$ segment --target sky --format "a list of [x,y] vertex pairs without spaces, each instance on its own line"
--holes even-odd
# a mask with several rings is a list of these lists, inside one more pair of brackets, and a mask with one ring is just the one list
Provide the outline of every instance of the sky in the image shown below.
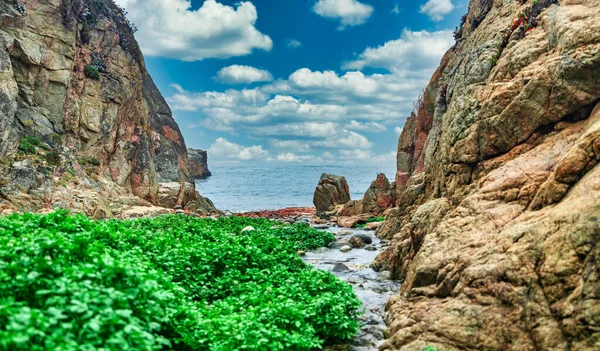
[[115,0],[129,12],[128,17],[139,29],[136,36],[146,60],[147,68],[170,106],[189,147],[208,150],[210,163],[229,162],[331,164],[381,164],[394,162],[398,137],[418,95],[424,89],[444,54],[455,43],[451,34],[468,8],[468,0],[250,0]]

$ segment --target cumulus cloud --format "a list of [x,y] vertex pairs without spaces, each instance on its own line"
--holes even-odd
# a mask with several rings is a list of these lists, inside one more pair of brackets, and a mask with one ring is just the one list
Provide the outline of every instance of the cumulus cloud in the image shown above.
[[347,135],[339,138],[332,138],[322,141],[312,142],[311,145],[317,147],[323,147],[335,149],[352,149],[356,148],[365,149],[369,149],[373,147],[373,144],[365,136],[355,132],[346,130],[342,130]]
[[249,84],[259,82],[268,82],[273,80],[273,77],[270,72],[256,68],[251,66],[237,65],[232,65],[223,68],[217,72],[217,79],[221,82],[227,84]]
[[451,12],[455,8],[451,0],[430,0],[420,7],[420,13],[426,14],[428,16],[434,21],[440,21],[444,19],[444,16]]
[[208,150],[209,154],[217,159],[236,160],[244,161],[262,159],[266,158],[268,156],[268,152],[261,147],[263,146],[256,145],[249,147],[245,147],[235,143],[230,142],[224,138],[217,138]]
[[387,128],[383,125],[379,123],[375,122],[359,122],[353,119],[350,123],[345,126],[346,129],[357,130],[361,131],[374,132],[382,132],[387,130]]
[[403,128],[399,127],[395,127],[394,131],[395,131],[397,135],[401,135],[401,134],[403,130]]
[[388,164],[396,160],[396,151],[391,151],[384,154],[376,154],[369,150],[354,149],[356,150],[340,150],[339,154],[341,159],[349,161],[361,161],[370,163],[381,164]]
[[299,41],[295,39],[289,38],[290,39],[286,39],[285,43],[288,48],[293,49],[302,47],[303,44]]
[[307,152],[311,150],[310,145],[306,141],[302,140],[289,140],[271,139],[270,142],[272,146],[278,149],[289,150],[300,152]]
[[195,61],[211,58],[224,58],[247,55],[256,49],[270,51],[272,47],[272,41],[270,37],[260,32],[255,26],[258,16],[255,6],[250,2],[246,1],[238,3],[233,7],[224,5],[214,0],[206,0],[198,10],[192,10],[191,0],[116,0],[116,3],[122,6],[129,11],[128,17],[140,29],[136,36],[145,55],[163,57],[187,61]]
[[[300,68],[285,78],[278,79],[253,88],[230,89],[223,91],[190,92],[177,85],[172,85],[173,91],[167,99],[172,109],[197,112],[199,126],[205,129],[230,133],[232,135],[252,135],[264,148],[269,147],[272,160],[277,160],[277,155],[282,154],[287,159],[298,159],[286,154],[301,155],[309,152],[317,158],[310,161],[329,160],[326,155],[334,156],[334,160],[356,159],[381,161],[391,156],[373,153],[375,140],[369,140],[363,133],[382,133],[387,130],[386,125],[401,125],[413,108],[413,103],[430,79],[446,49],[453,45],[452,33],[448,31],[432,32],[413,32],[406,29],[399,38],[373,48],[366,48],[356,59],[344,65],[345,72],[340,73],[332,70],[314,71],[308,68]],[[389,72],[371,74],[360,71],[365,67],[384,68]],[[392,133],[381,136],[395,139]],[[390,144],[396,145],[396,140],[390,140]],[[401,129],[395,128],[396,133],[400,133]]]
[[298,162],[314,160],[315,158],[314,156],[310,155],[297,155],[293,153],[282,153],[277,156],[276,160],[282,162]]
[[399,14],[403,11],[400,8],[398,3],[395,3],[394,7],[392,9],[392,13],[395,14]]
[[366,67],[371,67],[384,68],[397,75],[405,77],[420,77],[428,80],[433,72],[439,65],[440,60],[444,54],[454,43],[452,31],[448,30],[434,32],[424,31],[415,32],[405,29],[402,33],[400,38],[395,40],[389,41],[382,45],[375,48],[367,48],[364,52],[360,54],[357,60],[347,62],[343,64],[342,68],[348,70],[360,70]]
[[289,136],[313,138],[325,138],[337,135],[337,125],[330,122],[321,123],[315,122],[306,122],[304,123],[290,123],[280,124],[262,127],[255,127],[251,128],[253,134],[263,136]]
[[312,8],[315,13],[323,17],[339,20],[340,24],[337,30],[343,30],[349,26],[355,26],[364,24],[374,11],[374,9],[371,5],[364,4],[356,0],[319,0]]

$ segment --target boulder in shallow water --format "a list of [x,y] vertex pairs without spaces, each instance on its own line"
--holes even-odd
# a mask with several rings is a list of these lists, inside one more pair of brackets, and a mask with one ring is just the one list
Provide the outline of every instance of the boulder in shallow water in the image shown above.
[[313,199],[314,204],[318,213],[332,212],[337,205],[343,205],[350,201],[350,194],[348,184],[345,177],[328,174],[323,174],[315,191]]
[[350,270],[345,264],[341,263],[338,263],[333,267],[332,272],[338,273],[345,272],[346,272]]
[[348,245],[346,245],[340,248],[341,253],[342,252],[348,252],[352,250],[352,247]]
[[349,241],[349,242],[353,248],[362,248],[366,246],[366,243],[358,236],[353,236]]

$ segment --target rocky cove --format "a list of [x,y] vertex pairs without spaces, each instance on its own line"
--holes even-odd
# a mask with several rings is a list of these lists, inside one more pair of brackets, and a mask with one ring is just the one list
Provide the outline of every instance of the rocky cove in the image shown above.
[[[421,351],[429,347],[441,350],[539,351],[600,350],[600,3],[596,0],[472,0],[454,35],[454,45],[445,54],[402,129],[396,150],[396,173],[389,179],[380,173],[361,199],[352,200],[345,177],[323,173],[314,195],[314,208],[290,209],[226,216],[196,189],[195,180],[210,176],[206,151],[188,148],[170,107],[152,79],[134,35],[135,28],[114,1],[0,0],[0,224],[2,304],[0,315],[0,350],[76,349],[81,337],[98,349],[108,341],[123,343],[121,349],[160,349],[171,348],[206,350],[284,350],[288,349],[367,350]],[[146,289],[157,293],[118,300],[104,326],[109,330],[143,331],[154,344],[143,346],[142,338],[110,339],[118,332],[101,334],[99,325],[87,319],[104,317],[79,303],[94,290],[100,295],[136,281],[106,298]],[[338,343],[352,335],[358,298],[363,304],[358,337]],[[55,287],[67,274],[73,286],[65,291]],[[96,271],[108,274],[102,279],[89,273],[89,264],[103,265]],[[170,307],[192,301],[196,304],[176,313]],[[75,327],[90,328],[94,333],[70,333]],[[130,274],[131,279],[112,281],[121,274]],[[315,267],[306,272],[299,259]],[[130,301],[148,302],[142,310]],[[63,297],[64,291],[81,299]],[[59,338],[51,330],[65,331]],[[273,224],[265,218],[290,224]]]

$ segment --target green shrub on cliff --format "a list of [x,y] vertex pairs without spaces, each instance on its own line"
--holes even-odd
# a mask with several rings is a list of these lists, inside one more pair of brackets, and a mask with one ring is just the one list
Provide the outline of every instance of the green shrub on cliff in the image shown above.
[[37,150],[36,147],[41,146],[41,142],[40,139],[34,136],[29,136],[21,139],[18,147],[19,151],[20,151],[27,154],[36,154]]
[[86,76],[87,77],[94,80],[98,80],[100,79],[100,75],[97,68],[92,65],[87,65],[84,70],[84,72]]
[[[321,347],[324,343],[352,337],[358,330],[356,315],[360,304],[350,286],[329,273],[312,269],[295,253],[298,247],[311,248],[332,240],[329,235],[304,226],[292,226],[267,220],[231,217],[218,219],[195,219],[183,216],[166,216],[154,219],[94,221],[82,216],[72,216],[64,211],[47,215],[24,214],[0,218],[0,350],[82,350],[103,348],[107,350],[310,350]],[[256,230],[241,232],[247,225],[253,226]]]

